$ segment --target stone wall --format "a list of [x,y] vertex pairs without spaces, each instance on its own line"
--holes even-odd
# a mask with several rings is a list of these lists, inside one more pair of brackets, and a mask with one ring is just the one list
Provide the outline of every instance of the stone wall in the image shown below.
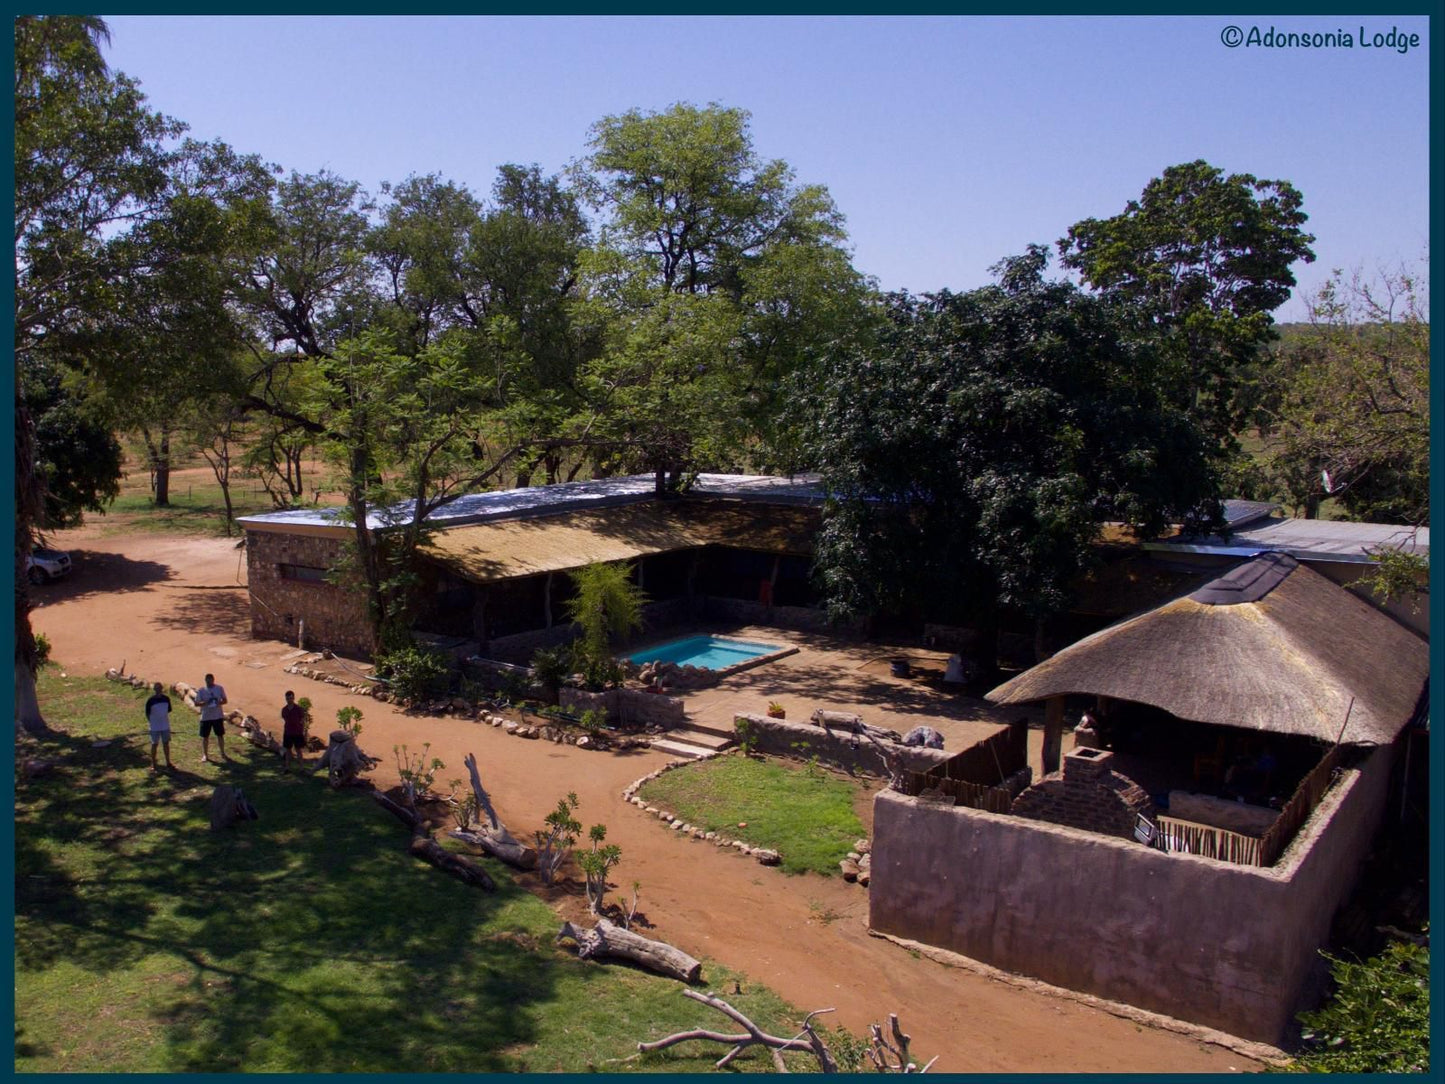
[[840,625],[830,624],[825,610],[820,608],[793,606],[765,606],[759,603],[707,595],[703,600],[700,608],[702,617],[709,620],[768,626],[806,631],[826,632],[835,635],[861,634],[864,625],[861,621]]
[[1163,853],[1135,842],[1033,820],[937,803],[884,790],[875,798],[870,926],[880,932],[939,946],[1001,968],[1269,1043],[1281,1042],[1324,968],[1316,951],[1327,939],[1334,912],[1350,891],[1385,808],[1393,749],[1383,748],[1341,776],[1273,868],[1241,866],[1196,856]]
[[327,647],[342,654],[368,658],[374,648],[363,594],[333,584],[283,577],[282,564],[307,569],[329,570],[342,560],[344,541],[335,537],[293,534],[256,530],[246,532],[246,540],[252,635],[257,638],[276,639],[296,644],[301,621],[305,623],[305,648]]
[[[885,759],[873,742],[862,736],[826,730],[819,726],[775,719],[762,714],[740,713],[734,718],[734,727],[740,734],[745,728],[749,734],[748,745],[755,751],[766,754],[807,759],[815,757],[821,762],[848,771],[880,776],[888,775]],[[899,756],[902,767],[916,771],[926,771],[952,757],[951,751],[903,745],[885,740],[878,743]]]
[[686,721],[684,701],[679,698],[627,689],[617,689],[595,692],[565,687],[559,690],[559,706],[577,714],[589,709],[603,711],[610,720],[626,725],[673,727]]
[[1046,776],[1015,799],[1010,811],[1014,815],[1131,839],[1139,814],[1154,820],[1156,812],[1146,791],[1132,780],[1111,769],[1112,752],[1084,747],[1074,750],[1063,758],[1062,771]]

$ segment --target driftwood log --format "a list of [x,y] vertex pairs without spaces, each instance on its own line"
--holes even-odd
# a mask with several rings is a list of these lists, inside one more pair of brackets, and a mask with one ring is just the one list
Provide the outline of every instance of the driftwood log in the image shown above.
[[428,822],[419,814],[378,791],[370,793],[376,802],[399,819],[413,833],[407,849],[413,856],[423,860],[466,883],[490,891],[495,890],[495,882],[483,868],[467,857],[446,851],[430,835]]
[[600,918],[592,930],[573,926],[570,922],[564,922],[555,940],[569,938],[577,942],[579,958],[607,957],[627,959],[648,970],[691,983],[699,980],[702,963],[673,946],[646,938],[618,926],[604,918]]
[[490,891],[495,890],[495,883],[487,872],[480,866],[464,856],[455,854],[444,849],[433,839],[425,835],[414,835],[409,845],[409,851],[413,856],[423,860],[466,883]]
[[359,774],[371,766],[372,759],[362,752],[356,743],[352,734],[341,728],[330,732],[328,746],[317,763],[315,771],[326,769],[331,786],[338,787],[354,782]]
[[475,756],[469,752],[464,758],[480,814],[484,820],[473,830],[461,829],[450,831],[451,836],[478,847],[486,853],[517,869],[528,870],[536,868],[538,858],[536,850],[515,839],[501,822],[481,782]]
[[866,724],[858,714],[822,709],[816,709],[810,717],[812,722],[830,732],[835,729],[862,735],[870,738],[901,742],[902,737],[897,731]]
[[[713,995],[683,988],[683,995],[717,1010],[743,1027],[745,1034],[728,1034],[701,1029],[680,1032],[652,1042],[638,1042],[638,1052],[643,1053],[664,1049],[685,1041],[700,1040],[729,1044],[732,1049],[715,1063],[717,1069],[725,1068],[750,1046],[759,1045],[768,1049],[776,1070],[781,1073],[789,1072],[782,1057],[784,1051],[806,1052],[814,1056],[822,1073],[836,1073],[841,1071],[835,1058],[813,1026],[813,1017],[835,1011],[831,1008],[814,1010],[802,1022],[800,1032],[790,1039],[766,1034],[744,1014]],[[921,1068],[909,1060],[910,1037],[901,1031],[896,1013],[888,1016],[892,1038],[890,1043],[877,1023],[869,1025],[870,1044],[866,1056],[876,1070],[883,1073],[926,1073],[936,1061],[936,1056]]]
[[686,1041],[703,1040],[728,1044],[732,1048],[714,1064],[717,1069],[724,1069],[750,1046],[760,1045],[768,1049],[777,1073],[789,1073],[782,1056],[783,1051],[809,1052],[816,1057],[822,1072],[838,1072],[838,1067],[833,1057],[812,1026],[812,1017],[835,1010],[831,1009],[816,1010],[804,1020],[800,1034],[790,1039],[769,1035],[738,1010],[715,996],[683,988],[683,995],[713,1008],[727,1016],[745,1029],[745,1034],[728,1034],[701,1029],[680,1032],[653,1042],[638,1042],[638,1052],[644,1053],[660,1050]]

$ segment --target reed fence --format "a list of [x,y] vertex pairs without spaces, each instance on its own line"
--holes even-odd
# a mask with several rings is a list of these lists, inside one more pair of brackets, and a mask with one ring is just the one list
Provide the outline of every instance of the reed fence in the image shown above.
[[1342,759],[1339,746],[1330,749],[1321,760],[1302,780],[1271,826],[1257,838],[1218,827],[1198,824],[1160,814],[1152,845],[1163,851],[1198,855],[1242,865],[1272,866],[1320,802],[1332,783]]

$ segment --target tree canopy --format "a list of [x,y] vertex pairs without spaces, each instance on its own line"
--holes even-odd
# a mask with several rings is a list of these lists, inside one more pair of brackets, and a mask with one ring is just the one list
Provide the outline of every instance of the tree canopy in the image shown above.
[[1006,609],[1040,620],[1066,606],[1070,582],[1086,565],[1104,523],[1117,520],[1150,534],[1172,521],[1212,522],[1217,513],[1217,486],[1205,439],[1171,393],[1179,378],[1146,311],[1122,298],[1092,295],[1069,283],[1046,280],[1047,250],[1037,246],[996,266],[997,284],[966,293],[892,297],[888,325],[877,338],[830,352],[824,365],[810,450],[823,473],[830,504],[818,545],[817,567],[835,613],[913,612],[990,622]]
[[1407,267],[1368,279],[1336,271],[1309,301],[1310,321],[1282,343],[1266,376],[1261,428],[1276,442],[1267,465],[1288,499],[1307,517],[1318,516],[1321,502],[1333,497],[1351,519],[1424,526],[1430,515],[1430,330],[1428,286],[1422,275]]
[[1273,337],[1273,311],[1287,301],[1295,284],[1293,264],[1314,261],[1301,193],[1285,180],[1262,180],[1248,173],[1228,174],[1202,160],[1167,168],[1115,217],[1081,220],[1056,244],[1064,264],[1097,290],[1142,305],[1169,334],[1171,344],[1195,375],[1187,387],[1192,408],[1225,453],[1231,452],[1252,400],[1253,364],[1260,348]]

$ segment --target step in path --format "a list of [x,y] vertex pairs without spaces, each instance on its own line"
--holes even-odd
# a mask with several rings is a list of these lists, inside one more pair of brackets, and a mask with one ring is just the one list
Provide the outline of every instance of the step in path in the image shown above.
[[651,742],[651,747],[675,756],[696,759],[733,747],[736,743],[735,735],[702,725],[688,724],[671,730]]

